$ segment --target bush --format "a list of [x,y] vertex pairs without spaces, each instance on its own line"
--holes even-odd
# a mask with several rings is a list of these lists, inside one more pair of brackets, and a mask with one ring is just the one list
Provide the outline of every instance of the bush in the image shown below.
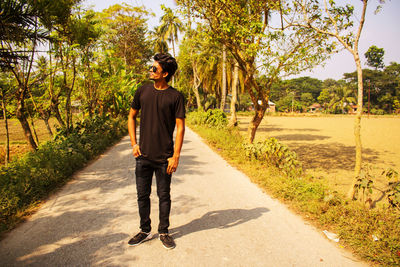
[[65,183],[75,171],[81,168],[91,159],[98,155],[122,136],[126,134],[126,121],[122,119],[116,120],[111,120],[105,117],[97,117],[77,124],[68,135],[65,129],[59,130],[53,141],[46,142],[39,147],[37,151],[28,153],[21,158],[0,169],[0,232],[10,228],[18,219],[18,214],[22,213],[32,205],[48,196],[51,191],[56,188]]
[[190,123],[194,125],[203,125],[209,127],[218,129],[222,129],[226,127],[228,123],[228,120],[225,113],[222,110],[218,109],[211,109],[206,112],[202,111],[198,111],[189,113],[187,118],[189,122]]
[[301,163],[297,160],[297,154],[289,149],[286,145],[279,143],[275,138],[271,138],[261,142],[250,144],[244,144],[244,148],[246,152],[246,156],[271,164],[276,167],[283,171],[285,175],[292,177],[296,177],[301,175],[302,171]]
[[370,112],[371,114],[378,115],[384,115],[385,113],[386,112],[382,109],[380,109],[372,108]]

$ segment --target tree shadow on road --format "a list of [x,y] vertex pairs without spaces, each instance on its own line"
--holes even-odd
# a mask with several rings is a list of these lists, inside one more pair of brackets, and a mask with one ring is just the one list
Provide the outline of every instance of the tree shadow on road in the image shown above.
[[[128,219],[132,217],[120,211],[105,209],[87,209],[82,211],[75,211],[65,212],[57,216],[46,216],[38,218],[29,224],[21,225],[18,230],[20,233],[19,245],[12,241],[12,249],[6,248],[6,243],[2,244],[5,250],[0,253],[0,262],[4,263],[8,262],[9,266],[79,266],[88,266],[97,260],[99,251],[112,251],[115,257],[123,253],[117,248],[129,238],[129,234],[116,230],[106,233],[102,232],[103,228],[111,226],[117,217]],[[21,235],[22,231],[26,235]],[[100,258],[104,258],[103,254]]]
[[233,209],[212,211],[208,212],[201,217],[193,220],[187,224],[171,229],[170,232],[173,236],[176,239],[189,234],[205,230],[214,229],[223,229],[233,227],[247,222],[258,218],[270,210],[264,207],[258,207],[260,208],[248,209]]
[[[135,197],[133,172],[134,166],[134,161],[129,144],[129,140],[125,138],[97,159],[92,161],[88,166],[75,174],[73,179],[65,186],[49,198],[44,206],[40,209],[41,215],[32,217],[25,223],[21,224],[4,238],[0,244],[0,263],[8,262],[10,266],[46,266],[53,265],[55,259],[61,259],[65,262],[59,265],[66,266],[88,265],[101,257],[96,253],[113,250],[114,256],[122,255],[123,251],[119,252],[118,246],[125,244],[129,236],[124,230],[123,222],[131,220],[133,216],[137,217],[136,212],[127,212],[126,207],[132,206],[135,211]],[[21,236],[17,241],[13,236]],[[112,195],[118,191],[118,195]],[[104,229],[109,230],[105,234]]]

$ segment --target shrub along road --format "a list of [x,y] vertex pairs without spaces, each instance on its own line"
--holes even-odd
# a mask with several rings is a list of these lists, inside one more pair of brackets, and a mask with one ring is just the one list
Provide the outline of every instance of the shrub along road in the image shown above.
[[[0,242],[0,266],[220,266],[363,266],[367,264],[357,260],[349,253],[323,236],[322,232],[309,225],[277,201],[265,194],[244,175],[232,167],[203,143],[197,135],[187,128],[180,164],[172,182],[172,204],[170,232],[175,239],[177,246],[174,250],[165,250],[157,237],[136,247],[129,247],[127,243],[131,236],[137,232],[139,222],[136,199],[136,190],[134,182],[134,159],[131,153],[129,137],[125,138],[97,160],[75,175],[75,179],[54,195],[27,221],[6,235]],[[155,182],[153,178],[152,199],[152,215],[153,231],[157,229],[158,221],[158,209]]]

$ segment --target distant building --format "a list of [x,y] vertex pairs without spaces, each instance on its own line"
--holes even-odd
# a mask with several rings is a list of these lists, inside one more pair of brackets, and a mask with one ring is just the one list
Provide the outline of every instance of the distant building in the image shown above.
[[276,112],[276,104],[271,101],[268,101],[268,106],[269,106],[266,111],[267,112],[272,113]]
[[81,112],[82,104],[80,100],[75,100],[71,102],[71,112],[75,114],[77,114]]
[[351,114],[355,114],[357,111],[357,107],[359,106],[352,104],[350,104],[350,108],[348,109],[348,113]]
[[313,113],[317,113],[322,111],[322,106],[320,105],[321,104],[315,103],[313,104],[307,108],[307,112]]
[[[271,102],[273,101],[268,101],[268,108],[266,110],[267,113],[274,113],[276,111],[276,107],[275,103]],[[262,101],[260,100],[258,100],[258,104],[261,105],[262,105]]]

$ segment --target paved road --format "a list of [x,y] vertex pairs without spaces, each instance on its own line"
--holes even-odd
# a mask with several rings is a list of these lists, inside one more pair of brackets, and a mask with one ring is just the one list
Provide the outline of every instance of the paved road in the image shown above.
[[[132,235],[138,231],[138,217],[134,179],[134,160],[131,154],[129,138],[125,138],[97,160],[75,175],[75,179],[48,200],[36,214],[9,234],[0,243],[0,266],[365,266],[335,244],[324,237],[322,233],[306,223],[298,216],[294,215],[283,205],[265,194],[244,175],[232,167],[203,143],[195,133],[187,129],[179,170],[173,175],[172,194],[171,231],[178,246],[173,250],[166,250],[157,238],[135,247],[128,247],[127,242]],[[158,219],[158,207],[153,180],[152,209],[153,229],[157,229]]]

